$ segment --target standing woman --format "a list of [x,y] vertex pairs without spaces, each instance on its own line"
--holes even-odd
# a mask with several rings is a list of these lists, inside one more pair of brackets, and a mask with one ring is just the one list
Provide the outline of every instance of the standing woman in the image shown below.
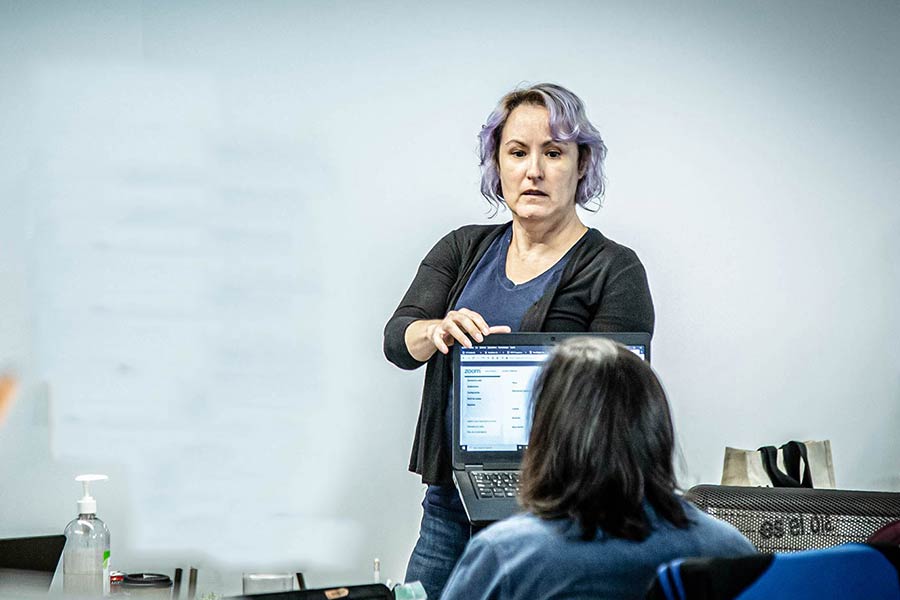
[[540,84],[508,93],[500,101],[479,133],[483,196],[494,206],[505,205],[513,215],[510,223],[464,226],[444,236],[422,261],[415,278],[383,331],[385,356],[400,368],[413,369],[427,363],[421,406],[409,467],[427,484],[420,535],[407,567],[406,581],[421,580],[430,598],[437,599],[470,537],[471,529],[451,477],[450,428],[451,361],[448,348],[457,343],[468,346],[492,333],[518,331],[582,332],[595,331],[630,331],[653,332],[654,312],[645,270],[634,252],[581,223],[575,207],[598,206],[604,190],[603,162],[607,151],[599,133],[587,118],[580,98],[559,85]]

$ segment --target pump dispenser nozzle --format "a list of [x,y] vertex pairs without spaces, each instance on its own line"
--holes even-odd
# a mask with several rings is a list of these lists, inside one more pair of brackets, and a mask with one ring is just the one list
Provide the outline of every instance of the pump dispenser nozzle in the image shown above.
[[82,483],[84,495],[78,502],[78,506],[79,514],[96,514],[97,510],[97,505],[96,500],[90,495],[89,482],[108,480],[108,476],[100,474],[84,474],[75,477],[75,480]]

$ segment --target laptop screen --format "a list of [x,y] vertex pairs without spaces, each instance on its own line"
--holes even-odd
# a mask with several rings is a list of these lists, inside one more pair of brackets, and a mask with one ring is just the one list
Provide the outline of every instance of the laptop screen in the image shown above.
[[[499,455],[520,455],[528,445],[530,418],[529,414],[531,393],[542,364],[547,360],[553,347],[559,340],[574,336],[570,334],[496,334],[486,338],[485,342],[469,348],[458,347],[454,373],[455,408],[454,431],[455,451],[462,454]],[[612,338],[622,343],[645,361],[649,359],[649,334],[604,334],[600,337]],[[577,334],[581,336],[598,334]]]

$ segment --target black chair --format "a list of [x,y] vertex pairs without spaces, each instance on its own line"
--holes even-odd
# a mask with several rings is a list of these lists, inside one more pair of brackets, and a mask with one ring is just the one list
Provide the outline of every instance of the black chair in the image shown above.
[[828,548],[849,542],[864,542],[875,532],[889,523],[900,519],[900,493],[798,488],[774,488],[704,485],[699,485],[689,489],[684,498],[710,515],[733,525],[754,544],[760,552],[792,552],[804,550]]
[[858,598],[868,600],[900,600],[900,547],[878,545],[846,544],[835,548],[780,554],[763,554],[745,557],[724,559],[692,559],[672,561],[661,566],[647,596],[647,600],[821,600]]

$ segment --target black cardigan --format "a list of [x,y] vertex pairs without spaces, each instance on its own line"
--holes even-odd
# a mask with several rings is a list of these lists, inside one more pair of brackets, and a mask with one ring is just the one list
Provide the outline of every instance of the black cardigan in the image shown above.
[[[590,229],[578,242],[556,286],[550,286],[542,297],[525,312],[519,331],[575,332],[580,331],[641,332],[654,333],[654,310],[645,271],[636,254],[630,249],[607,238],[595,229]],[[415,369],[424,364],[411,356],[405,344],[405,330],[413,321],[443,318],[457,300],[480,259],[494,240],[505,231],[509,223],[498,225],[469,225],[456,230],[443,237],[424,258],[410,287],[384,328],[384,352],[387,359],[402,369]],[[449,395],[452,376],[450,356],[437,351],[427,363],[421,407],[408,470],[421,474],[423,482],[449,484],[451,480],[451,456],[443,441],[445,408]]]

